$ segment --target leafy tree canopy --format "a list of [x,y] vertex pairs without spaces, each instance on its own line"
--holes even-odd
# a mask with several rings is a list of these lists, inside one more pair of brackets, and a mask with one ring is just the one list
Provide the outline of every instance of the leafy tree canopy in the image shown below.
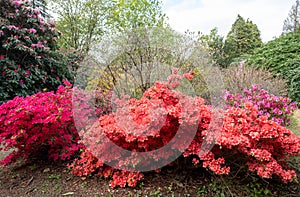
[[114,1],[106,0],[52,0],[52,5],[51,10],[58,15],[57,28],[61,31],[63,36],[61,37],[60,42],[63,47],[71,47],[79,50],[85,53],[88,52],[92,44],[97,43],[105,34],[109,34],[121,32],[141,27],[161,27],[165,24],[166,16],[162,13],[161,2],[158,0],[112,0]]

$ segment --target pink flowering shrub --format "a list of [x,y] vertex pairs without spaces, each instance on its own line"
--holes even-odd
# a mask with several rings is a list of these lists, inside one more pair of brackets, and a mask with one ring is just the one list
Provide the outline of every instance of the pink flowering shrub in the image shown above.
[[290,121],[289,116],[297,109],[297,105],[289,98],[285,96],[276,96],[272,94],[269,94],[266,90],[262,89],[257,85],[253,85],[250,89],[245,88],[243,94],[231,94],[227,91],[225,91],[225,99],[227,108],[234,107],[243,107],[246,102],[250,102],[258,108],[258,116],[265,116],[283,126],[289,125]]
[[49,91],[56,90],[58,86],[62,84],[62,80],[67,79],[72,83],[74,72],[73,65],[66,56],[60,51],[56,39],[61,35],[55,28],[54,22],[48,23],[42,18],[39,10],[32,7],[31,1],[19,0],[21,1],[5,0],[0,0],[0,19],[1,17],[0,29],[0,104],[17,96],[22,96],[31,95],[35,93],[40,92],[45,88]]
[[40,154],[43,150],[47,150],[48,158],[54,161],[58,159],[64,160],[69,159],[83,146],[78,144],[79,136],[74,124],[72,112],[72,102],[71,98],[72,94],[71,84],[69,82],[65,82],[66,87],[62,86],[59,87],[56,93],[52,92],[42,92],[26,97],[15,97],[14,99],[2,104],[0,107],[0,144],[3,144],[0,150],[4,149],[6,150],[12,148],[13,152],[5,158],[1,163],[5,165],[14,161],[19,158],[28,158],[28,157]]
[[[227,154],[230,153],[246,160],[239,165],[247,165],[250,171],[256,172],[260,176],[264,178],[272,178],[274,174],[281,179],[284,183],[295,180],[296,176],[295,171],[289,169],[285,162],[289,157],[300,155],[300,137],[295,136],[292,132],[264,116],[259,116],[258,108],[250,102],[245,102],[243,109],[234,107],[226,110],[214,109],[210,106],[205,105],[203,99],[199,97],[189,97],[173,89],[177,87],[182,78],[192,79],[193,73],[181,75],[174,74],[168,78],[168,83],[158,82],[144,93],[141,99],[117,100],[117,110],[109,114],[100,117],[98,122],[85,131],[80,133],[83,137],[81,142],[85,144],[87,148],[82,152],[80,158],[76,159],[69,166],[73,174],[80,176],[95,175],[111,179],[110,183],[111,187],[119,186],[123,187],[128,186],[134,187],[143,177],[142,172],[130,172],[126,170],[119,170],[109,166],[105,163],[112,163],[117,166],[133,165],[138,166],[151,166],[149,158],[134,160],[128,160],[116,151],[112,143],[130,151],[134,157],[135,152],[148,152],[164,146],[170,143],[170,151],[153,155],[153,159],[157,161],[167,160],[172,156],[172,152],[177,151],[183,152],[183,156],[189,158],[194,165],[207,168],[217,174],[228,174],[230,170]],[[186,146],[185,137],[177,138],[175,143],[171,141],[179,131],[179,127],[184,129],[184,134],[189,135],[196,127],[196,133],[191,142]],[[206,148],[212,145],[212,149]],[[130,116],[131,123],[128,122]]]
[[[108,102],[111,93],[104,94],[103,92],[98,90],[89,95],[75,87],[71,88],[72,84],[68,81],[64,81],[64,86],[59,86],[56,92],[42,92],[26,97],[15,97],[14,99],[0,105],[0,144],[2,144],[0,151],[3,150],[13,149],[12,153],[3,159],[1,163],[5,165],[15,161],[20,158],[30,159],[32,156],[47,155],[49,159],[54,161],[58,160],[67,160],[85,146],[78,143],[79,139],[78,130],[85,129],[86,124],[107,113],[112,109]],[[74,113],[79,120],[76,125],[74,119]],[[80,111],[77,111],[75,105],[80,105]],[[79,112],[80,116],[75,113]],[[97,95],[95,97],[90,95]]]

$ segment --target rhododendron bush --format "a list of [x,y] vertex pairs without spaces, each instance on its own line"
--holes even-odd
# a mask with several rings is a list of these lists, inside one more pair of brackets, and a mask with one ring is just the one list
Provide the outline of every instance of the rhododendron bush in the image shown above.
[[290,124],[289,116],[298,108],[296,102],[292,102],[292,100],[285,96],[277,96],[269,93],[265,90],[259,87],[261,86],[253,84],[252,88],[247,89],[246,87],[243,94],[232,94],[225,90],[225,99],[227,108],[234,107],[239,107],[243,108],[243,107],[246,102],[250,102],[258,108],[258,116],[265,116],[283,126],[286,126]]
[[22,96],[31,95],[35,93],[40,92],[45,88],[49,91],[56,90],[58,86],[62,84],[62,80],[67,79],[72,82],[74,74],[74,67],[77,64],[71,61],[73,59],[60,51],[56,40],[61,34],[55,29],[55,23],[45,21],[41,15],[39,10],[32,7],[31,1],[25,0],[16,1],[10,0],[1,0],[0,3],[0,64],[0,103],[12,99],[16,96]]
[[[116,101],[117,109],[110,114],[100,117],[98,121],[80,134],[82,138],[81,142],[87,147],[81,154],[80,158],[76,159],[69,167],[74,175],[83,176],[94,174],[111,179],[110,183],[112,187],[136,186],[138,180],[143,178],[142,172],[133,169],[144,169],[152,165],[157,161],[166,161],[172,157],[174,153],[180,152],[196,166],[200,165],[218,174],[228,174],[231,170],[225,155],[231,153],[247,159],[239,165],[248,165],[249,170],[255,172],[263,178],[272,178],[274,174],[284,182],[293,181],[296,177],[295,171],[289,169],[285,163],[289,157],[300,155],[300,138],[287,129],[265,116],[259,115],[258,108],[250,102],[245,102],[243,109],[234,107],[226,110],[218,109],[205,105],[203,98],[186,96],[175,89],[183,78],[192,79],[193,73],[189,73],[182,76],[175,73],[169,77],[169,82],[157,82],[145,92],[140,100],[134,99],[121,99]],[[153,154],[152,158],[134,157],[141,152],[149,152],[168,145],[169,150],[158,154]],[[125,156],[119,152],[115,145],[129,151]],[[191,143],[187,143],[186,138],[193,137]],[[178,138],[178,132],[182,132]]]

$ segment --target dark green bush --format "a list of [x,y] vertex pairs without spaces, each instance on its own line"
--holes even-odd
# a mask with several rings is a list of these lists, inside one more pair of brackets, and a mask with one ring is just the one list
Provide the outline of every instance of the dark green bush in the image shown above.
[[287,80],[289,88],[288,92],[288,96],[299,103],[300,99],[300,34],[294,33],[289,33],[281,36],[267,43],[261,47],[257,49],[255,49],[253,54],[248,62],[251,66],[252,65],[265,68],[272,72],[275,76],[279,76],[284,78]]
[[73,78],[73,70],[72,65],[67,56],[59,50],[56,40],[61,34],[55,29],[55,25],[52,21],[46,22],[41,16],[39,10],[33,9],[31,4],[26,1],[22,1],[0,0],[0,20],[1,24],[0,29],[0,103],[11,99],[17,96],[31,95],[41,91],[46,88],[48,90],[55,90],[61,84],[63,79],[68,79],[72,84]]

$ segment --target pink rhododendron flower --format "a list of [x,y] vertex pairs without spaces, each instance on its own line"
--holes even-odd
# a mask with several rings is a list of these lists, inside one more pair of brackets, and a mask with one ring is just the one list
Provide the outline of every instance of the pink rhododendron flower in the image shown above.
[[35,32],[36,34],[37,30],[33,28],[31,28],[30,27],[29,32],[34,34]]
[[50,21],[49,23],[51,26],[55,26],[56,25],[54,21]]
[[20,6],[24,3],[21,1],[13,1],[13,4],[17,6]]

